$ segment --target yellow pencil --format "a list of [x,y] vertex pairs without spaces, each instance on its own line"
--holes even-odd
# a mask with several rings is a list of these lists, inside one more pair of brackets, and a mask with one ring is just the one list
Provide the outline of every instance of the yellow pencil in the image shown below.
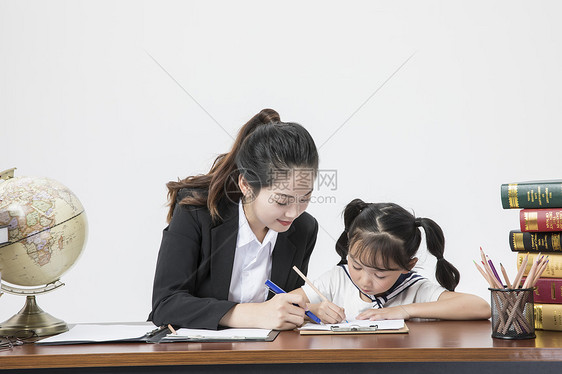
[[177,335],[177,331],[170,325],[172,324],[168,324],[168,328],[171,332],[173,335]]
[[[310,286],[320,297],[323,301],[328,302],[330,301],[314,286],[314,284],[295,266],[293,266],[293,270],[304,280],[306,284]],[[348,323],[348,321],[346,318],[345,322]]]
[[321,298],[324,301],[329,301],[314,285],[296,266],[293,266],[293,270],[304,280],[306,284],[310,286]]

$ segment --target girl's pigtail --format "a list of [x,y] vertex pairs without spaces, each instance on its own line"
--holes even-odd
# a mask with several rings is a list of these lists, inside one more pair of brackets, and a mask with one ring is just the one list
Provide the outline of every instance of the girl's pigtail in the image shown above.
[[345,228],[343,233],[340,236],[336,243],[336,251],[341,259],[338,265],[345,264],[347,263],[347,255],[349,251],[349,234],[352,229],[352,225],[355,219],[362,211],[362,210],[369,205],[360,199],[355,199],[346,206],[344,213],[344,224]]
[[440,227],[436,222],[428,218],[415,218],[416,225],[422,226],[424,229],[426,237],[426,243],[428,251],[437,258],[436,271],[435,276],[439,284],[450,291],[454,291],[460,280],[460,273],[451,263],[444,259],[444,251],[445,241],[442,229]]
[[348,240],[347,231],[344,231],[340,236],[336,243],[335,248],[336,246],[336,251],[340,257],[340,261],[337,265],[347,264],[347,254],[349,250],[348,245]]

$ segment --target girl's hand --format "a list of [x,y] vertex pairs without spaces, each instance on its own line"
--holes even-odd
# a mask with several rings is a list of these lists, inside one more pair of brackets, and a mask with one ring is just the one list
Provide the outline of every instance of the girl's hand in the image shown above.
[[325,323],[330,324],[340,323],[345,320],[345,313],[344,309],[340,307],[335,304],[328,301],[324,301],[318,304],[309,304],[309,309]]
[[489,319],[490,315],[490,306],[485,300],[475,295],[456,292],[445,291],[439,296],[438,300],[434,302],[414,303],[400,306],[378,309],[374,309],[363,312],[356,317],[358,319],[367,319],[371,320],[388,319],[408,319],[415,318],[434,319],[457,320]]
[[371,309],[363,312],[358,315],[355,319],[362,320],[373,320],[396,319],[402,319],[406,320],[410,318],[410,315],[407,310],[405,306],[398,306],[394,307],[375,309]]

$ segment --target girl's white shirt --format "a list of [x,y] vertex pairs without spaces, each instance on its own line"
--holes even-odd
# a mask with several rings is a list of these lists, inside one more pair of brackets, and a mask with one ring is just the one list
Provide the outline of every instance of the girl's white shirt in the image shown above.
[[[357,315],[366,310],[374,308],[389,307],[414,303],[432,302],[437,300],[443,291],[447,291],[443,287],[416,273],[410,273],[402,283],[393,286],[387,296],[383,297],[375,297],[375,301],[367,302],[361,299],[359,290],[353,283],[346,272],[348,270],[346,265],[341,266],[336,266],[322,275],[317,279],[312,282],[318,290],[332,302],[344,309],[348,320],[354,320]],[[305,284],[302,288],[306,294],[311,303],[320,303],[322,300],[311,287]]]

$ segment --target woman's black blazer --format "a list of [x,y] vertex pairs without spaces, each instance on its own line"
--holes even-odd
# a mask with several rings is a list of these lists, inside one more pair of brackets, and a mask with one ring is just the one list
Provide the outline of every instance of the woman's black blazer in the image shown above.
[[[228,301],[228,297],[238,231],[238,204],[230,202],[220,205],[219,211],[222,218],[221,222],[213,223],[208,208],[176,204],[170,225],[163,230],[163,236],[157,262],[153,288],[152,307],[149,319],[159,326],[169,324],[179,327],[217,329],[220,320],[236,303]],[[271,280],[288,292],[303,285],[303,280],[291,269],[295,265],[306,274],[310,257],[315,244],[318,230],[318,222],[309,214],[304,211],[292,224],[288,231],[279,233],[272,254]]]

